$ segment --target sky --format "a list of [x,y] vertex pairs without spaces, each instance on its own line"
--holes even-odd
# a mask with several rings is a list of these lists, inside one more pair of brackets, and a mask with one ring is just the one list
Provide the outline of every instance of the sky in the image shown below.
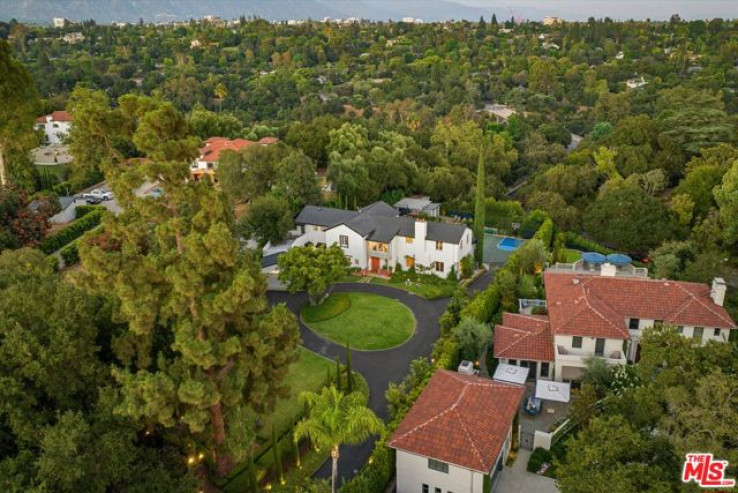
[[[570,20],[585,20],[590,16],[599,18],[608,16],[616,20],[649,18],[653,20],[668,19],[673,13],[677,13],[684,19],[703,19],[719,17],[724,18],[738,18],[738,0],[580,0],[454,0],[460,3],[478,7],[495,6],[504,6],[511,9],[522,8],[535,9],[539,11],[545,11],[547,15],[558,16]],[[510,11],[506,10],[505,17],[509,16]]]

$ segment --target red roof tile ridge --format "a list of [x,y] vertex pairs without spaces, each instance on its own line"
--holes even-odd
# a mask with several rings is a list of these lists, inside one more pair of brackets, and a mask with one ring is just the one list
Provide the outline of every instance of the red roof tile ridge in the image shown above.
[[532,332],[525,330],[501,325],[497,327],[523,334],[523,336],[511,342],[510,344],[503,348],[499,349],[499,354],[501,354],[517,345],[519,343],[526,340],[530,337],[537,336],[546,331],[546,327],[541,327]]
[[468,428],[464,422],[463,415],[455,410],[458,403],[466,392],[468,385],[465,385],[464,389],[461,394],[457,402],[452,405],[452,409],[454,413],[458,415],[457,419],[463,430],[474,454],[480,465],[483,470],[487,468],[485,463],[480,452],[475,443],[473,438],[469,432]]
[[[582,283],[581,285],[583,293],[583,296],[582,296],[587,307],[599,317],[610,325],[619,333],[623,334],[623,329],[619,327],[603,314],[599,310],[593,306],[589,299],[589,292],[586,286],[587,283]],[[605,302],[598,297],[598,301],[602,302],[606,306],[610,309],[612,309],[617,315],[617,311],[613,309]],[[626,329],[624,335],[629,339],[629,334]]]
[[[696,301],[709,311],[715,315],[722,320],[726,321],[729,324],[735,326],[734,322],[730,319],[726,319],[724,316],[704,302],[701,298],[696,296],[692,291],[688,290],[679,282],[675,282],[676,286],[687,294],[691,299]],[[673,319],[680,313],[686,310],[688,304],[690,300],[689,299],[684,303],[671,314],[670,313],[669,318]]]

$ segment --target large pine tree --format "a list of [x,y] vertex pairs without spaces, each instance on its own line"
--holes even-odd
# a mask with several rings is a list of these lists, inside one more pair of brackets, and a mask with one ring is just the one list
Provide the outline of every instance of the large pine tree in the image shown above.
[[[300,339],[294,316],[284,307],[270,308],[265,296],[266,284],[258,263],[243,250],[232,232],[233,215],[224,196],[207,183],[189,182],[187,162],[149,160],[135,164],[108,165],[107,176],[124,211],[106,222],[102,229],[86,237],[79,248],[84,269],[79,279],[94,290],[117,298],[117,316],[128,324],[128,331],[116,341],[117,354],[127,366],[113,374],[122,387],[122,401],[116,411],[145,425],[159,424],[209,452],[219,475],[225,474],[233,463],[244,459],[253,436],[245,412],[247,406],[265,412],[285,390],[282,384]],[[131,191],[156,177],[165,192],[159,198],[139,197]]]

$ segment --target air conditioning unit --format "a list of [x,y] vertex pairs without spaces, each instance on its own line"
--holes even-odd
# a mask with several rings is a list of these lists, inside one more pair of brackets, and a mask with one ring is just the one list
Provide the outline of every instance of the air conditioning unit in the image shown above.
[[462,360],[459,366],[457,371],[462,374],[473,375],[474,373],[474,367],[473,362],[465,360]]

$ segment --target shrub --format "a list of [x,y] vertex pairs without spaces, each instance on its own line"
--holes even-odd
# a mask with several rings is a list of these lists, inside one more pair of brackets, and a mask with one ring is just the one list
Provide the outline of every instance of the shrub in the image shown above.
[[452,266],[450,269],[448,274],[446,280],[454,283],[458,282],[458,276],[454,267]]
[[492,283],[484,290],[477,294],[477,296],[462,309],[460,318],[470,318],[485,323],[489,322],[494,313],[498,310],[500,302],[499,289],[497,285]]
[[73,242],[60,250],[60,254],[64,262],[66,268],[77,263],[80,261],[79,254],[76,242]]
[[520,233],[524,238],[529,239],[536,233],[548,217],[548,215],[544,211],[536,210],[531,211],[521,225],[520,229]]
[[46,258],[46,261],[54,272],[58,272],[60,268],[60,262],[58,257],[54,255],[51,255]]
[[106,211],[101,209],[89,213],[80,219],[75,221],[69,226],[50,236],[45,239],[39,244],[38,248],[47,255],[52,253],[82,236],[85,232],[97,227]]
[[474,273],[475,268],[475,264],[473,256],[468,255],[461,259],[461,267],[460,265],[461,270],[462,278],[467,278],[471,277]]
[[550,451],[540,447],[538,447],[532,452],[531,456],[527,465],[527,471],[533,473],[537,473],[541,466],[545,462],[552,463],[553,455]]
[[105,210],[105,206],[95,205],[83,205],[75,207],[75,219],[80,219],[85,216],[95,211],[100,210]]

